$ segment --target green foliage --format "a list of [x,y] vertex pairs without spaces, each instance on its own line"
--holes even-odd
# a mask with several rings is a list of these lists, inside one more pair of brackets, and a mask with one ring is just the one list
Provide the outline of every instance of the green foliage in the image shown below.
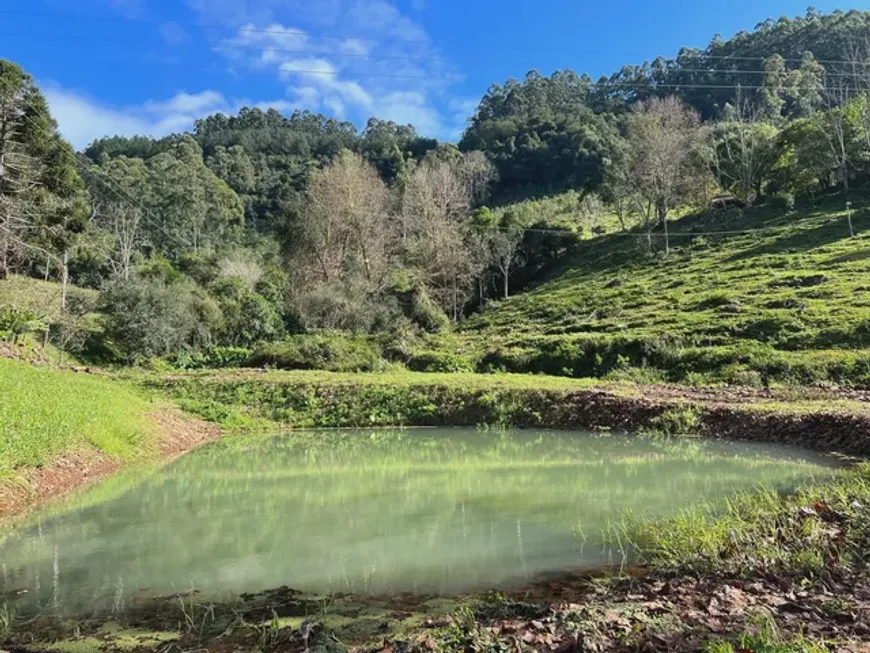
[[150,405],[124,384],[97,377],[56,371],[0,358],[0,435],[0,478],[23,468],[37,466],[50,461],[53,456],[89,445],[111,456],[130,458],[137,456],[150,446],[154,431],[152,424],[144,417]]
[[456,353],[434,351],[432,352],[422,352],[414,354],[407,363],[408,368],[413,371],[442,373],[449,372],[470,372],[474,371],[475,365],[469,358],[460,354]]
[[42,317],[31,311],[13,306],[8,306],[0,305],[0,339],[10,340],[14,343],[18,343],[22,336],[33,333],[46,331],[47,325]]
[[175,368],[186,370],[208,369],[244,367],[254,354],[251,348],[238,347],[215,346],[201,351],[186,351],[170,359]]
[[105,333],[109,341],[128,362],[135,362],[143,358],[165,356],[178,351],[189,345],[196,345],[203,336],[201,323],[197,313],[194,296],[190,289],[182,285],[167,285],[160,281],[143,279],[118,282],[108,289],[102,297],[102,310],[105,315]]
[[494,85],[488,90],[463,137],[459,147],[464,150],[482,150],[498,168],[500,186],[506,189],[539,186],[550,189],[595,188],[603,182],[606,166],[613,156],[618,135],[614,123],[603,116],[595,114],[586,104],[591,80],[587,77],[580,77],[571,71],[561,71],[548,78],[531,71],[522,83],[510,79],[504,86]]
[[649,427],[644,431],[649,433],[666,436],[697,435],[701,425],[701,410],[694,406],[684,405],[665,409],[661,414],[651,419]]
[[[835,193],[790,214],[766,204],[737,213],[710,212],[686,216],[671,223],[672,255],[664,260],[638,257],[631,238],[607,237],[575,244],[571,257],[533,290],[490,306],[464,322],[449,347],[460,348],[479,361],[478,371],[532,372],[553,375],[633,378],[626,369],[661,370],[667,381],[765,384],[773,382],[804,384],[831,383],[863,385],[870,379],[870,358],[865,352],[867,311],[863,278],[869,263],[862,240],[850,238],[844,215],[845,195]],[[859,233],[868,227],[868,194],[851,193],[853,225]],[[748,230],[753,233],[712,236],[701,250],[691,245],[693,232]],[[440,349],[423,342],[421,352]]]
[[378,348],[368,338],[337,335],[294,335],[280,342],[264,346],[256,349],[248,364],[252,366],[265,367],[274,367],[280,369],[345,371],[362,372],[382,369],[385,363]]
[[705,648],[705,653],[734,653],[735,649],[739,651],[750,651],[754,653],[824,653],[830,649],[822,642],[810,639],[802,635],[793,638],[782,634],[771,616],[763,614],[754,619],[754,627],[751,631],[744,634],[733,644],[729,642],[711,642]]
[[844,473],[833,482],[806,486],[793,494],[784,496],[771,488],[743,493],[721,504],[710,504],[682,511],[673,519],[661,521],[630,517],[620,526],[623,538],[633,544],[640,561],[657,571],[672,573],[730,573],[781,574],[794,577],[814,579],[827,575],[849,574],[852,569],[866,564],[867,553],[863,543],[868,534],[867,509],[870,487],[866,464]]
[[215,334],[219,341],[235,347],[251,347],[259,343],[276,340],[283,335],[284,329],[280,316],[274,304],[261,295],[250,290],[241,279],[229,277],[221,279],[213,284],[211,290],[217,301],[220,315],[219,324]]

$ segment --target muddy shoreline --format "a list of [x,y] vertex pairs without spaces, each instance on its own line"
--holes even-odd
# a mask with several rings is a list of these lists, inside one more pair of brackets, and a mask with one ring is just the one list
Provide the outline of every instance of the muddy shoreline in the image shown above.
[[[52,501],[67,496],[106,479],[127,465],[123,462],[92,448],[86,450],[71,452],[60,455],[47,465],[25,471],[10,482],[0,485],[0,524],[37,510]],[[167,462],[221,436],[223,431],[219,426],[185,414],[174,408],[165,408],[152,412],[147,416],[156,426],[159,435],[153,450],[146,453],[142,460]]]

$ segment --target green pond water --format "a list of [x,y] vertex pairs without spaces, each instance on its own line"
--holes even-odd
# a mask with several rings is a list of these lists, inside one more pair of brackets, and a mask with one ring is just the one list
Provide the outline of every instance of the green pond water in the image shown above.
[[823,457],[788,447],[691,439],[660,442],[648,439],[574,432],[515,431],[493,432],[462,429],[314,431],[280,435],[230,438],[200,449],[166,467],[118,476],[38,515],[0,539],[0,601],[14,601],[18,610],[51,609],[62,611],[119,610],[144,598],[197,588],[203,597],[221,598],[285,585],[307,592],[395,593],[400,592],[449,593],[521,584],[545,575],[619,562],[604,544],[602,530],[629,509],[636,515],[668,516],[681,508],[763,483],[784,489],[833,474],[833,465]]

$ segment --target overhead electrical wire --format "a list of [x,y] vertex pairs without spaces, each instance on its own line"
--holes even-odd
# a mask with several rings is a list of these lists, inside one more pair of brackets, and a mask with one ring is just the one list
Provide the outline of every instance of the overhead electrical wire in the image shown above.
[[[94,172],[79,159],[76,153],[62,146],[61,151],[72,160],[74,164],[91,177],[99,181],[113,192],[117,198],[125,202],[130,206],[141,211],[144,218],[148,222],[170,240],[176,244],[186,248],[192,247],[190,243],[168,232],[159,219],[155,218],[148,209],[139,202],[131,197],[120,185],[109,177],[104,177]],[[56,134],[37,123],[29,116],[24,113],[23,118],[36,129],[49,136],[55,136]],[[6,80],[0,78],[7,88],[12,88],[11,84]],[[27,106],[35,108],[32,103]]]
[[[99,21],[122,22],[126,21],[147,23],[159,26],[171,21],[136,16],[130,17],[100,16],[57,12],[8,10],[0,10],[0,15],[42,17],[89,21]],[[258,33],[282,36],[298,35],[306,33],[303,29],[269,27],[261,28],[250,26],[232,27],[225,24],[211,23],[199,23],[195,25],[201,29],[231,30],[235,33]],[[378,38],[349,33],[333,34],[321,32],[321,38],[332,38],[379,43],[415,43],[427,45],[436,45],[440,42],[452,42],[442,39],[417,39],[393,36],[385,38]],[[560,52],[574,54],[604,54],[609,51],[598,49],[550,48],[533,48],[511,44],[488,44],[499,49],[532,52]],[[688,51],[680,54],[687,57],[697,56],[697,58],[742,61],[764,61],[767,57],[760,57],[708,54],[701,50],[691,50],[683,48]],[[855,62],[844,60],[814,60],[821,64],[842,64],[870,66],[870,62]],[[802,63],[801,58],[784,58],[783,61],[789,63]],[[668,61],[675,61],[678,57],[656,57]],[[638,56],[648,56],[639,53]]]

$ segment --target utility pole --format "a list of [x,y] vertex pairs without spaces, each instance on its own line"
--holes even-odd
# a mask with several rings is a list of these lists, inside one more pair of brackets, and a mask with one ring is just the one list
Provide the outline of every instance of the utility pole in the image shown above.
[[852,205],[851,201],[846,201],[847,219],[850,233],[850,237],[854,238],[855,236],[853,228],[851,210]]

